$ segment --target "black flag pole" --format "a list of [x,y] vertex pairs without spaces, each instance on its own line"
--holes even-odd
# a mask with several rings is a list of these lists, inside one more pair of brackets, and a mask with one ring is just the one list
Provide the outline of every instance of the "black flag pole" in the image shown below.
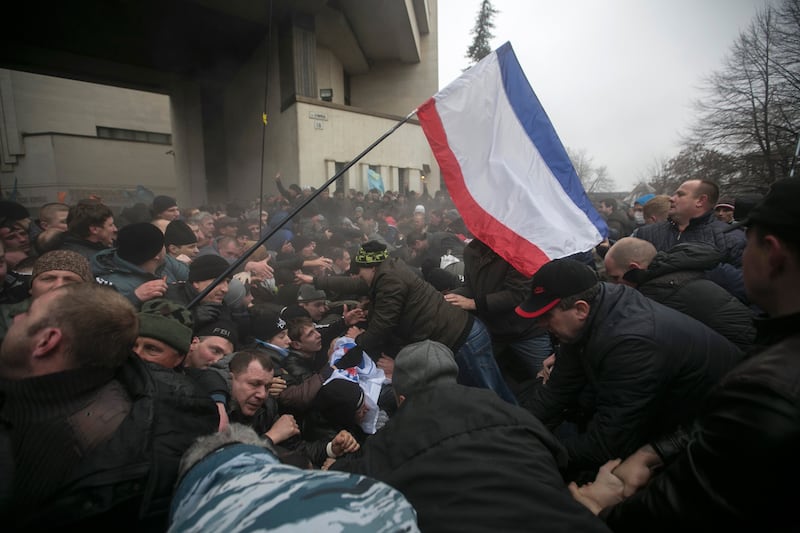
[[322,191],[326,189],[362,158],[409,120],[418,112],[416,108],[404,118],[395,124],[376,140],[317,189],[290,213],[283,221],[260,238],[256,243],[234,262],[219,276],[196,296],[186,307],[190,309],[205,298],[219,283],[226,279],[260,247],[289,221],[312,202]]

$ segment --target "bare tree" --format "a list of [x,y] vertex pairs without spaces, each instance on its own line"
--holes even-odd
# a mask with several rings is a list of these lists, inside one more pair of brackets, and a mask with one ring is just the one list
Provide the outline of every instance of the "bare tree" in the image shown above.
[[742,180],[751,182],[758,189],[763,189],[777,179],[788,175],[800,123],[800,37],[799,0],[786,0],[777,11],[770,7],[758,12],[753,22],[736,40],[723,67],[707,79],[706,98],[696,103],[700,117],[693,131],[694,147],[707,147],[706,156],[727,155],[736,158],[740,175],[726,175],[732,187]]
[[610,192],[614,190],[616,185],[613,179],[608,176],[608,172],[606,166],[595,166],[592,157],[588,156],[585,149],[573,150],[566,148],[567,153],[584,188],[587,193],[598,192]]
[[477,63],[491,52],[489,41],[494,37],[491,31],[494,27],[493,19],[498,12],[492,5],[490,0],[482,0],[475,24],[471,32],[473,39],[472,43],[467,50],[466,57],[471,60],[471,64]]

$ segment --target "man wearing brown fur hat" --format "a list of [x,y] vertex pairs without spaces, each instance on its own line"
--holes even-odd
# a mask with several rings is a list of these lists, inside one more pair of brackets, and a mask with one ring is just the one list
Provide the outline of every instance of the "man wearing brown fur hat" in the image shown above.
[[15,316],[28,311],[33,300],[48,292],[63,286],[76,283],[91,283],[93,279],[87,259],[76,252],[65,250],[55,250],[44,254],[35,261],[32,270],[30,291],[31,297],[14,304],[0,306],[0,341],[4,336]]

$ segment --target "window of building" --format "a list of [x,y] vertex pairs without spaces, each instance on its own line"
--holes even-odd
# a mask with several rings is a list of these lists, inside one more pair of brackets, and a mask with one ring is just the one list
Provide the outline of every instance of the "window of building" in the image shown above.
[[398,168],[398,193],[405,194],[408,190],[408,185],[409,168]]
[[96,126],[96,129],[98,138],[143,142],[158,144],[172,145],[171,134],[125,129],[100,126]]
[[[341,191],[346,194],[346,185],[345,181],[346,173],[344,173],[336,180],[335,185],[335,191]],[[334,162],[334,168],[335,174],[340,172],[346,166],[347,162]]]

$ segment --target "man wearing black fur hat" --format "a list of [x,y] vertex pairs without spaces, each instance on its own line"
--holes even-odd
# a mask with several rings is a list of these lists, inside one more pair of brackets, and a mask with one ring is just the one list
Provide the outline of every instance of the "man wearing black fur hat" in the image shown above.
[[166,253],[163,274],[167,276],[166,283],[174,283],[180,281],[187,281],[189,273],[189,264],[199,253],[196,234],[186,223],[180,220],[174,220],[167,225],[164,235]]
[[[196,258],[189,267],[188,281],[169,285],[166,294],[166,298],[186,306],[226,271],[229,265],[225,259],[217,255],[204,255]],[[192,309],[193,318],[196,328],[220,319],[232,320],[231,312],[223,302],[229,287],[229,279],[223,279],[196,305]]]
[[167,282],[157,273],[164,261],[164,235],[157,227],[149,223],[136,223],[123,227],[117,234],[117,248],[101,251],[91,258],[92,270],[98,283],[112,286],[138,308],[143,302],[164,296],[167,289]]
[[318,288],[369,295],[368,322],[367,330],[356,338],[357,345],[375,359],[392,348],[424,340],[434,340],[446,345],[454,352],[459,368],[459,381],[463,384],[492,389],[502,398],[512,403],[517,403],[500,373],[492,352],[491,340],[483,323],[468,312],[445,301],[443,295],[423,280],[399,258],[389,258],[386,246],[375,241],[369,241],[360,248],[353,262],[359,268],[358,277],[352,279],[331,277],[313,278],[314,285]]
[[152,211],[154,220],[165,220],[169,222],[179,219],[180,211],[176,199],[169,196],[162,195],[154,197]]

